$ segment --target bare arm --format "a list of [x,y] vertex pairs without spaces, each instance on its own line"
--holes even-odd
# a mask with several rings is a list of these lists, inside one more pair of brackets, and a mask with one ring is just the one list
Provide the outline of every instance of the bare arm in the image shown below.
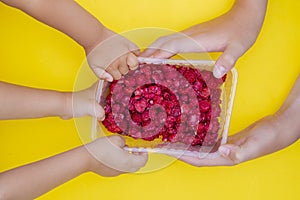
[[70,92],[61,92],[57,91],[26,87],[3,82],[0,81],[0,120],[13,119],[41,118],[44,117],[53,117],[57,116],[63,119],[68,119],[74,117],[78,117],[90,115],[95,117],[99,120],[104,120],[104,111],[102,107],[96,102],[95,97],[96,89],[98,84],[95,84],[91,87],[81,91],[72,93]]
[[0,199],[33,199],[67,181],[83,173],[90,171],[98,174],[102,176],[116,176],[125,172],[133,172],[144,166],[147,160],[147,154],[139,155],[131,154],[121,148],[125,145],[124,139],[119,136],[111,136],[98,139],[91,143],[71,150],[46,159],[0,173]]
[[84,148],[78,148],[34,163],[26,165],[1,173],[0,174],[0,199],[32,199],[67,181],[77,176],[86,171],[87,160],[85,155],[86,153]]
[[72,105],[67,105],[67,99],[72,97],[71,93],[66,93],[49,90],[38,89],[20,86],[7,83],[3,82],[0,82],[0,119],[10,119],[31,118],[35,118],[55,116],[59,116],[63,118],[65,116],[72,117]]
[[[89,13],[73,0],[1,0],[6,4],[17,8],[38,20],[64,33],[72,38],[84,48],[86,53],[88,56],[88,60],[91,68],[98,77],[105,80],[110,81],[113,79],[120,79],[121,75],[127,73],[129,69],[135,69],[138,63],[136,57],[132,52],[138,49],[137,46],[125,38],[116,34],[102,25],[96,18]],[[109,38],[112,38],[103,45],[100,43]],[[89,55],[97,46],[98,51],[94,51],[93,55]]]
[[11,0],[2,0],[2,2],[19,9],[31,16],[44,23],[66,34],[72,38],[82,46],[86,49],[91,50],[97,43],[101,41],[102,34],[105,27],[94,17],[85,10],[78,4],[72,0]]
[[266,155],[287,147],[297,141],[300,137],[300,126],[299,122],[300,102],[300,75],[296,80],[295,84],[288,97],[280,109],[274,114],[261,119],[240,132],[229,137],[228,143],[219,147],[219,151],[222,156],[220,156],[214,159],[199,159],[185,156],[180,159],[193,165],[200,166],[230,165],[233,165]]
[[174,34],[160,38],[150,45],[141,56],[152,56],[160,58],[167,58],[172,56],[177,53],[188,52],[224,52],[217,60],[214,70],[214,74],[217,78],[221,77],[231,69],[239,58],[253,45],[261,29],[264,19],[268,0],[236,0],[230,11],[210,21],[199,24],[182,31],[183,34]]

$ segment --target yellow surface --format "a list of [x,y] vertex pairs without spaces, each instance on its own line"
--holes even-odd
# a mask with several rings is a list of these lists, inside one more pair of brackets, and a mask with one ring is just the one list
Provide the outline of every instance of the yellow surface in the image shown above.
[[[300,144],[299,142],[277,153],[232,167],[196,168],[178,161],[163,169],[151,173],[124,175],[113,178],[103,178],[90,173],[82,175],[42,196],[38,199],[128,199],[132,200],[139,199],[300,199],[299,191],[300,187]],[[270,0],[264,26],[256,44],[238,61],[237,66],[239,74],[239,80],[231,124],[230,134],[237,132],[261,117],[273,113],[283,102],[300,71],[300,38],[299,13],[300,1],[285,0]],[[64,35],[32,19],[19,11],[0,4],[0,24],[1,30],[0,45],[0,80],[29,86],[62,90],[72,90],[77,72],[84,58],[84,53],[80,46]],[[213,18],[227,11],[232,4],[232,0],[186,0],[153,0],[149,1],[137,0],[122,1],[118,0],[102,1],[80,0],[80,4],[92,13],[108,27],[117,32],[121,32],[136,28],[154,26],[179,30]],[[0,171],[2,171],[56,154],[81,144],[73,121],[63,121],[57,118],[11,121],[0,121]]]

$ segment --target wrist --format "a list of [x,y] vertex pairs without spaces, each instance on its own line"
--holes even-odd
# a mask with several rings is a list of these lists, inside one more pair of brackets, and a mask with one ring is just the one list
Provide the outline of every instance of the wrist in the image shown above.
[[78,159],[81,163],[80,169],[82,174],[83,173],[84,173],[92,171],[91,168],[92,170],[91,166],[92,162],[92,157],[88,150],[86,149],[85,145],[83,145],[77,148],[79,153],[78,154],[78,158],[80,159]]
[[73,117],[72,100],[72,93],[70,92],[61,92],[60,105],[58,112],[59,114],[58,116],[63,119],[65,120],[69,119]]
[[87,56],[99,43],[100,43],[111,36],[115,34],[115,33],[103,26],[102,26],[97,33],[96,36],[88,45],[84,46],[83,46],[86,53]]
[[88,149],[88,146],[84,145],[80,147],[83,154],[83,158],[82,159],[84,164],[84,168],[85,172],[92,172],[96,171],[97,166],[100,165],[99,161],[92,155]]
[[300,138],[300,125],[298,122],[298,117],[297,108],[296,110],[293,106],[289,106],[287,107],[283,107],[277,111],[274,115],[276,118],[277,124],[278,124],[277,128],[280,133],[281,133],[282,139],[282,140],[289,141],[292,143],[296,141]]

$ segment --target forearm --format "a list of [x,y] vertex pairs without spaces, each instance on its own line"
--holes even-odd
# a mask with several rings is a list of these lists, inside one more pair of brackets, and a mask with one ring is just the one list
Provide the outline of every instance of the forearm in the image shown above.
[[90,156],[87,150],[83,147],[80,147],[61,154],[30,164],[7,171],[0,174],[0,199],[33,199],[63,183],[87,171],[89,162],[88,157]]
[[[268,0],[236,0],[231,10],[232,11],[227,14],[232,15],[233,15],[233,19],[238,23],[247,23],[246,26],[250,26],[249,29],[251,30],[257,30],[257,35],[260,31],[261,27],[263,23],[263,19],[264,19],[268,2]],[[244,30],[240,30],[241,32]],[[249,30],[248,29],[244,29],[247,30]]]
[[267,7],[268,1],[269,0],[236,0],[232,8],[232,10],[237,10],[241,9],[244,13],[244,15],[247,14],[251,14],[253,18],[254,17],[258,17],[261,15],[265,15],[265,11]]
[[282,125],[278,126],[278,128],[281,133],[282,138],[283,140],[287,140],[293,142],[299,139],[300,137],[300,125],[299,121],[300,105],[300,77],[299,75],[288,97],[284,103],[281,107],[276,113],[275,115],[278,119],[278,123],[282,123]]
[[50,90],[45,90],[26,87],[5,83],[0,81],[0,119],[14,119],[35,118],[57,116],[64,118],[72,117],[72,104],[71,102],[72,94],[70,93],[59,92]]
[[254,17],[260,17],[261,15],[265,15],[266,7],[267,9],[268,0],[236,0],[233,6],[233,9],[242,9],[245,14],[251,14],[253,18]]
[[72,38],[87,50],[91,50],[98,42],[102,40],[102,34],[105,28],[98,20],[85,10],[78,4],[72,0],[29,0],[25,1],[13,0],[3,0],[3,2],[9,5],[17,8],[23,11],[29,15],[46,24],[66,34]]

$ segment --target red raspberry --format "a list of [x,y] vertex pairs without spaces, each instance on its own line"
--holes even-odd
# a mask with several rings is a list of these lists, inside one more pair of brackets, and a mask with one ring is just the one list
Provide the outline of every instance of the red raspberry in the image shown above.
[[184,76],[188,81],[191,85],[192,84],[196,81],[197,77],[194,71],[194,69],[189,68],[191,69],[186,70],[183,75],[184,75]]
[[199,95],[202,99],[208,99],[210,96],[210,90],[207,88],[203,88]]
[[141,124],[143,120],[141,114],[137,113],[133,113],[131,116],[133,121],[137,123],[137,124]]
[[135,108],[137,112],[142,113],[143,113],[148,106],[148,104],[146,100],[145,99],[141,99],[137,101],[136,101],[134,105]]
[[211,103],[207,100],[202,100],[204,101],[199,101],[199,107],[201,112],[208,112],[209,111],[211,107]]
[[197,69],[181,66],[143,64],[136,70],[130,72],[118,81],[113,81],[109,87],[109,92],[104,100],[105,104],[104,108],[106,117],[103,124],[109,131],[126,135],[136,138],[140,138],[151,141],[157,138],[161,137],[163,141],[178,142],[194,145],[211,145],[215,144],[218,137],[218,132],[220,125],[218,118],[221,113],[220,103],[221,91],[220,87],[227,77],[225,76],[220,79],[214,78],[211,72],[205,70],[201,71]]

